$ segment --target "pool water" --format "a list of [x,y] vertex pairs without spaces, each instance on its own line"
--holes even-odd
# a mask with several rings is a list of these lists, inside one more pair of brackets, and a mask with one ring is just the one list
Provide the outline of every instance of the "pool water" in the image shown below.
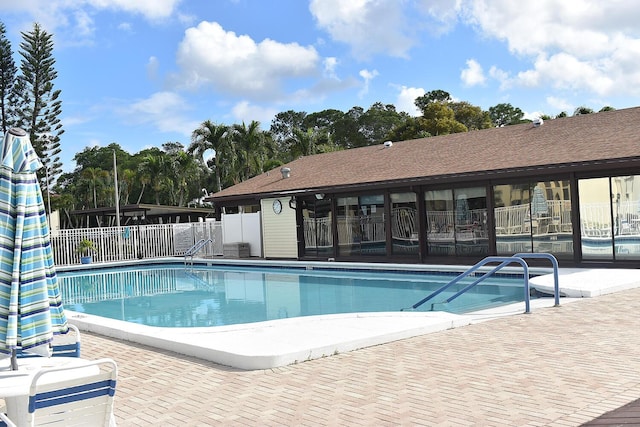
[[[58,273],[64,305],[68,310],[153,326],[172,327],[218,326],[257,322],[292,317],[344,313],[398,311],[411,306],[453,279],[457,275],[441,273],[322,270],[318,269],[256,268],[226,266],[190,267],[177,264],[100,269]],[[442,310],[457,313],[462,313],[511,303],[524,301],[524,281],[522,277],[502,277],[498,276],[480,284],[450,303],[441,303],[474,279],[464,280],[417,309],[416,311]]]

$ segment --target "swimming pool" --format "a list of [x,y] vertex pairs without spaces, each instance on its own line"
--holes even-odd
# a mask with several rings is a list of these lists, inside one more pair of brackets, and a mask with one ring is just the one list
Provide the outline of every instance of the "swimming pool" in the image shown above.
[[[171,264],[103,268],[58,273],[65,308],[72,311],[151,326],[170,327],[198,327],[232,325],[295,317],[344,313],[399,311],[412,305],[456,277],[457,273],[448,273],[398,271],[354,270],[335,268],[317,268],[309,269],[274,267],[241,267],[230,265],[190,266]],[[462,313],[524,301],[523,278],[515,275],[500,275],[480,284],[450,303],[442,304],[444,300],[460,289],[473,278],[465,280],[418,309],[422,311],[434,310]]]

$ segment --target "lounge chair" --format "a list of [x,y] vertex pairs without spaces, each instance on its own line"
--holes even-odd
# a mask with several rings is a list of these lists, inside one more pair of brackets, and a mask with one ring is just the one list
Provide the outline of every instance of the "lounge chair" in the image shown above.
[[26,412],[20,415],[20,420],[10,419],[7,415],[0,413],[0,422],[4,422],[9,427],[14,427],[18,424],[29,426],[47,425],[52,426],[84,425],[97,427],[115,425],[113,421],[113,405],[117,374],[117,365],[112,359],[100,359],[81,366],[52,368],[43,369],[36,373],[31,383],[28,400],[28,407],[23,408]]
[[[55,335],[52,344],[52,357],[80,357],[81,345],[81,337],[78,328],[74,325],[68,324],[69,330],[68,334],[59,335]],[[29,352],[28,350],[18,350],[17,357],[21,358],[28,357],[39,357],[39,354]]]

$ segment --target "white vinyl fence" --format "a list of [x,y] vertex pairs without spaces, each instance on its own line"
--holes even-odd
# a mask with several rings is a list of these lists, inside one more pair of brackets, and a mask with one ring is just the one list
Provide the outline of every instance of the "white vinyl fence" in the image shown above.
[[90,228],[80,229],[66,229],[52,231],[51,238],[55,264],[60,266],[71,265],[80,263],[80,255],[76,251],[76,247],[81,240],[86,239],[93,241],[97,249],[92,255],[94,262],[104,262],[162,257],[183,256],[185,252],[200,240],[210,240],[196,256],[201,257],[223,256],[222,223],[214,221],[195,223],[169,224]]

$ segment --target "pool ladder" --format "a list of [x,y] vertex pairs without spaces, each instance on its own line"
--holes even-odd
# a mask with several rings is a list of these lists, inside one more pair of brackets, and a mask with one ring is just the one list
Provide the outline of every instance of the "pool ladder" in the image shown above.
[[197,242],[191,247],[185,251],[184,256],[184,262],[186,266],[188,258],[193,265],[193,259],[195,255],[199,252],[209,243],[213,243],[212,239],[201,239]]
[[506,257],[491,256],[485,258],[461,274],[445,285],[435,291],[409,308],[400,310],[403,311],[411,309],[415,309],[434,298],[436,296],[486,265],[492,263],[499,262],[501,263],[483,274],[471,283],[444,301],[444,303],[449,303],[479,283],[485,280],[501,269],[511,264],[516,263],[521,265],[524,271],[524,285],[525,313],[530,313],[529,267],[523,258],[545,258],[550,260],[553,266],[554,282],[554,290],[555,306],[559,306],[559,293],[558,264],[557,260],[553,255],[546,253],[517,253],[512,256]]

